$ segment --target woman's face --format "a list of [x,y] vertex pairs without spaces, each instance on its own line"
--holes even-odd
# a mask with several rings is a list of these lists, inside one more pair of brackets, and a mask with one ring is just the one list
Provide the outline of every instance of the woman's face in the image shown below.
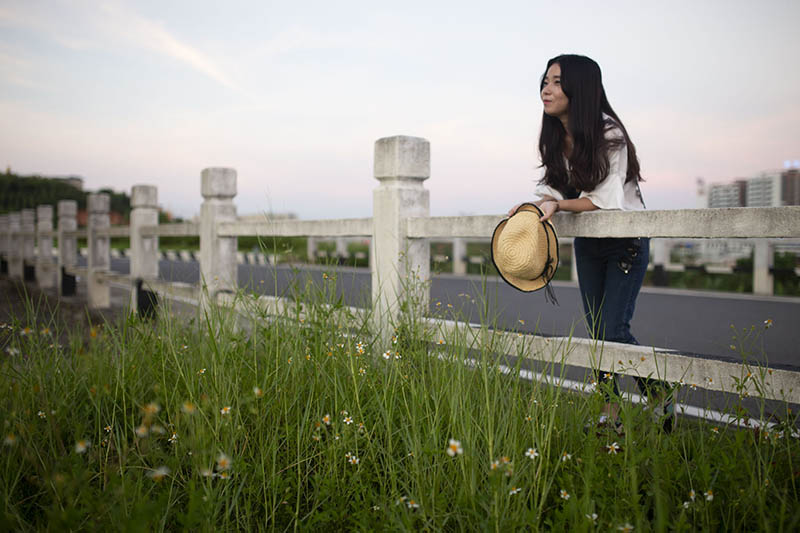
[[556,117],[563,120],[567,119],[569,107],[569,100],[562,90],[561,85],[561,69],[559,63],[553,63],[548,69],[542,83],[541,96],[544,106],[544,112],[548,115]]

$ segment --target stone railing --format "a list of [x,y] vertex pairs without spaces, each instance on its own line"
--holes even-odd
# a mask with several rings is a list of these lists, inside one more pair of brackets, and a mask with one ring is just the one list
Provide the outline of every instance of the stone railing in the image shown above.
[[[747,269],[752,277],[753,295],[774,295],[775,274],[782,271],[774,267],[775,251],[784,248],[795,250],[800,247],[800,239],[688,239],[652,238],[651,243],[651,259],[648,270],[653,272],[652,285],[659,287],[669,287],[669,272],[697,271],[712,275],[731,274],[740,271],[732,265],[735,257],[745,257],[752,253],[754,264],[752,270]],[[469,265],[490,265],[489,252],[490,239],[485,236],[479,238],[453,237],[431,239],[431,246],[443,244],[452,250],[449,254],[439,253],[431,256],[433,264],[448,265],[454,275],[467,275]],[[348,251],[348,243],[355,241],[369,243],[370,238],[358,239],[345,237],[327,238],[309,237],[307,243],[307,255],[309,259],[335,260],[341,264],[367,259],[367,254],[360,253],[352,254]],[[717,252],[713,258],[703,257],[704,252],[689,264],[671,262],[671,250],[677,246],[716,243],[724,244],[736,242],[738,256]],[[568,265],[562,264],[559,268],[570,268],[570,281],[578,282],[571,237],[559,237],[559,243],[568,247],[562,252],[573,255]],[[467,254],[468,244],[480,244],[480,253]],[[322,241],[333,243],[334,251],[318,250]],[[800,267],[784,269],[796,276],[800,276]],[[247,262],[241,257],[240,263]],[[743,255],[741,247],[747,251]]]
[[[77,230],[75,201],[60,201],[57,208],[58,228],[52,231],[52,211],[46,207],[0,216],[0,251],[10,277],[35,279],[43,288],[58,285],[61,290],[69,275],[86,273],[90,307],[110,306],[110,282],[125,283],[130,289],[130,307],[134,312],[141,307],[142,286],[166,297],[178,297],[196,302],[205,309],[216,303],[235,303],[237,287],[237,238],[241,236],[369,237],[373,330],[385,340],[400,317],[402,299],[414,302],[420,316],[426,315],[430,274],[430,240],[487,239],[503,216],[497,215],[454,217],[430,217],[429,192],[423,185],[430,175],[430,149],[427,139],[401,136],[380,139],[375,143],[374,176],[379,183],[373,192],[373,214],[371,218],[327,220],[266,220],[259,223],[238,221],[234,201],[237,191],[236,170],[228,168],[206,168],[201,173],[202,202],[199,223],[158,225],[156,186],[138,184],[132,188],[130,226],[110,227],[108,194],[89,195],[87,229]],[[482,344],[502,337],[515,353],[525,353],[530,358],[549,361],[557,359],[569,365],[630,374],[657,376],[670,381],[684,381],[710,390],[739,391],[800,404],[800,373],[775,369],[763,374],[760,390],[742,377],[751,372],[744,365],[693,357],[668,350],[579,339],[559,339],[492,331],[480,326],[435,319],[423,319],[443,335],[458,332]],[[559,213],[553,218],[560,237],[630,237],[719,239],[733,238],[756,239],[756,269],[768,270],[768,239],[800,239],[800,207],[780,207],[628,212],[600,211],[579,214]],[[190,286],[158,280],[158,236],[199,236],[200,285]],[[111,237],[130,237],[130,276],[109,272]],[[285,299],[264,296],[256,301],[269,312],[278,312],[293,304]],[[84,272],[77,269],[77,238],[88,239],[88,266]],[[50,261],[53,237],[58,237],[59,251],[55,266]],[[34,243],[38,243],[39,255],[34,252]],[[359,315],[364,310],[350,309]]]

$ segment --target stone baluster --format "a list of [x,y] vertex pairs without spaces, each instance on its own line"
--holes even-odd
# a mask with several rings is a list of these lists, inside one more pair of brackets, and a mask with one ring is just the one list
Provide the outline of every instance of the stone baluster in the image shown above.
[[201,307],[207,311],[211,303],[216,302],[217,293],[237,290],[237,264],[236,260],[237,244],[237,237],[220,237],[217,230],[219,222],[236,222],[236,209],[233,200],[237,192],[237,172],[231,168],[205,168],[201,174],[201,192],[204,200],[200,211],[200,261]]
[[335,240],[335,252],[337,261],[341,264],[344,264],[349,257],[348,249],[347,244],[347,238],[339,236]]
[[110,228],[110,196],[106,192],[96,194],[89,194],[87,201],[88,219],[88,304],[90,308],[109,308],[111,303],[110,296],[110,285],[103,279],[103,275],[110,270],[110,237],[99,235],[99,231]]
[[454,238],[452,246],[452,254],[453,274],[464,275],[467,273],[467,264],[468,260],[467,255],[467,246],[466,239],[462,238]]
[[21,225],[21,212],[8,213],[9,243],[9,252],[8,256],[9,270],[9,278],[22,280],[24,274],[22,248]]
[[37,243],[38,251],[36,263],[36,271],[35,276],[37,280],[39,287],[43,289],[50,289],[56,286],[56,266],[53,256],[53,207],[50,205],[39,205],[36,211]]
[[769,241],[765,239],[757,239],[755,242],[753,268],[753,293],[760,295],[772,295],[774,292],[774,277],[771,270],[774,263],[774,252],[773,247]]
[[35,244],[36,222],[36,211],[33,209],[23,209],[21,212],[22,252],[23,262],[23,276],[25,281],[35,281],[35,274],[36,252]]
[[[131,198],[130,231],[130,274],[133,285],[131,290],[130,301],[131,311],[135,313],[139,311],[140,305],[138,298],[140,294],[147,294],[136,284],[141,280],[157,279],[159,274],[158,265],[159,239],[157,235],[143,235],[142,229],[147,226],[158,226],[157,186],[148,185],[136,185],[132,187]],[[147,306],[151,302],[141,304]]]
[[375,144],[374,176],[380,183],[373,193],[373,237],[371,245],[373,319],[376,329],[385,341],[391,333],[391,327],[397,325],[400,318],[401,305],[404,301],[410,303],[404,308],[411,313],[424,313],[427,309],[429,293],[430,267],[430,247],[428,239],[407,239],[406,234],[406,220],[410,217],[429,216],[430,210],[429,192],[422,184],[430,175],[430,144],[426,139],[403,136],[396,136],[377,140]]
[[0,215],[0,275],[8,275],[8,258],[10,247],[9,238],[10,240],[9,225],[9,219],[7,214]]
[[579,282],[579,278],[578,274],[576,253],[575,250],[574,239],[571,239],[570,250],[571,255],[570,276],[570,280],[573,282]]
[[[75,290],[75,284],[74,277],[65,271],[77,266],[77,239],[73,236],[67,236],[66,233],[77,231],[77,202],[74,200],[60,200],[57,205],[58,217],[58,233],[57,237],[58,241],[57,278],[59,294],[63,296],[70,296],[74,294]],[[65,285],[65,276],[69,276],[69,282]]]
[[669,273],[666,269],[670,262],[670,247],[671,241],[664,239],[651,239],[653,270],[653,285],[665,287],[669,285]]
[[317,237],[311,237],[311,236],[307,238],[307,258],[308,262],[312,264],[316,262],[317,241]]

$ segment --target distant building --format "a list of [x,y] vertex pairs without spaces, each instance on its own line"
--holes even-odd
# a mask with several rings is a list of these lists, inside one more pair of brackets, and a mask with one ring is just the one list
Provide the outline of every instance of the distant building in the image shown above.
[[782,205],[800,205],[800,169],[796,168],[792,168],[784,171],[781,176],[781,193]]
[[[701,206],[704,199],[708,208],[755,207],[773,207],[795,205],[800,205],[800,168],[794,168],[766,171],[747,179],[736,179],[731,182],[712,184],[706,187],[703,181],[698,178],[697,201]],[[677,254],[684,263],[720,264],[733,266],[737,259],[749,257],[752,252],[752,243],[738,239],[707,239],[696,241],[684,240]]]
[[731,183],[725,184],[714,184],[710,185],[708,193],[708,202],[707,207],[716,208],[742,207],[746,205],[747,193],[747,180],[739,179]]
[[83,178],[76,176],[69,176],[65,177],[60,177],[56,179],[74,187],[79,190],[83,190]]
[[710,184],[707,191],[698,187],[698,202],[707,196],[707,207],[712,208],[743,207],[773,207],[795,205],[800,205],[800,169],[796,168],[782,170],[765,171],[753,177],[746,179],[737,179],[729,183]]
[[781,174],[777,171],[768,171],[747,180],[746,207],[773,207],[781,205]]
[[[120,213],[114,211],[110,211],[109,214],[110,224],[113,226],[122,225],[126,224],[126,219],[124,215]],[[77,222],[80,227],[88,226],[88,212],[84,209],[79,209],[76,215]]]

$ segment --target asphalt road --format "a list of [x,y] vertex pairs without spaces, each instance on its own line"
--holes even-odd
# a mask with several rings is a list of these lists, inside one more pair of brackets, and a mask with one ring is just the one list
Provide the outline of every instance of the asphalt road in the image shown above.
[[[739,294],[654,288],[645,287],[639,297],[632,326],[633,332],[641,344],[722,359],[741,361],[744,355],[774,367],[800,368],[800,298],[782,297],[762,297]],[[555,282],[554,286],[560,306],[545,303],[543,292],[523,293],[496,279],[442,274],[432,279],[430,311],[432,315],[478,322],[487,321],[499,328],[557,336],[573,334],[579,337],[586,336],[577,285],[566,282]],[[315,266],[277,266],[239,265],[238,277],[240,287],[262,294],[307,297],[323,284],[323,271],[333,275],[334,269]],[[370,300],[370,272],[365,269],[336,267],[335,291],[348,305],[365,306]],[[161,260],[159,266],[160,276],[167,280],[197,283],[199,279],[199,263]],[[128,273],[128,259],[112,259],[112,270]],[[766,329],[763,322],[772,319],[772,327]]]

